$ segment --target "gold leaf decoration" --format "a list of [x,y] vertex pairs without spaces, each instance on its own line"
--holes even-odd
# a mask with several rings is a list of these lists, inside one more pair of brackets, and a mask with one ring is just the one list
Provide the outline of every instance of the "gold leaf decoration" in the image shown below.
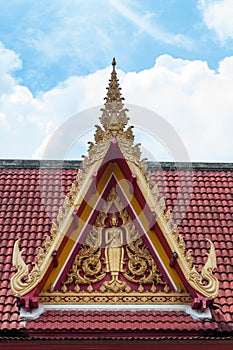
[[129,261],[128,262],[128,271],[123,273],[124,277],[130,281],[138,284],[154,284],[155,282],[163,285],[167,283],[163,281],[161,274],[158,269],[153,258],[152,258],[148,249],[143,242],[142,238],[139,238],[135,241],[133,241],[126,246],[127,253]]
[[37,281],[40,275],[40,269],[38,265],[34,263],[34,267],[32,271],[30,272],[22,257],[22,250],[20,253],[19,247],[20,239],[18,239],[15,243],[14,247],[13,254],[12,264],[17,268],[17,273],[12,276],[11,281],[11,287],[13,292],[15,296],[20,296],[22,292],[28,285],[32,284],[36,281]]
[[[145,245],[129,216],[125,208],[124,209],[115,188],[112,188],[103,205],[102,211],[97,216],[95,223],[86,238],[85,243],[80,249],[76,256],[71,268],[63,285],[69,286],[74,285],[74,291],[83,293],[82,286],[86,285],[86,291],[92,293],[95,287],[95,282],[104,281],[100,287],[101,292],[127,293],[132,292],[128,281],[134,283],[141,294],[144,290],[144,285],[151,285],[151,291],[156,291],[155,284],[160,285],[166,285],[151,255],[149,250]],[[110,218],[110,226],[106,228],[105,223],[109,210],[113,204],[118,208],[118,217],[114,212]],[[117,226],[120,219],[123,226]],[[111,279],[104,280],[107,275]],[[126,239],[127,245],[123,244]],[[121,279],[122,275],[126,280]]]
[[211,296],[213,298],[217,296],[219,286],[219,282],[215,276],[214,277],[213,272],[216,268],[216,257],[214,244],[209,239],[205,239],[209,242],[210,246],[210,251],[208,255],[208,258],[203,268],[202,269],[201,274],[199,274],[194,265],[189,275],[189,281],[193,283],[198,289],[202,291],[203,294],[207,296]]

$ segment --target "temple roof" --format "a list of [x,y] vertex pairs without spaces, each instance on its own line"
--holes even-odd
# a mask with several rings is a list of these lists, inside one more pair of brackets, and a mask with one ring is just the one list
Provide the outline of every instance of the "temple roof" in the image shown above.
[[[161,194],[166,196],[166,202],[167,208],[172,210],[174,219],[178,224],[179,231],[184,237],[187,247],[193,249],[194,263],[200,268],[203,264],[203,256],[204,238],[209,238],[213,241],[216,248],[218,270],[215,274],[220,282],[219,294],[211,307],[212,320],[195,320],[183,312],[174,312],[144,311],[147,320],[139,326],[135,318],[129,318],[130,311],[120,311],[116,314],[112,311],[90,311],[85,315],[95,315],[92,322],[88,323],[88,329],[99,329],[104,334],[109,328],[116,329],[128,329],[135,333],[138,329],[163,330],[171,329],[172,334],[177,336],[176,330],[186,333],[194,329],[200,337],[206,332],[213,335],[225,334],[232,330],[233,280],[232,266],[233,246],[233,223],[232,216],[233,200],[232,196],[233,174],[233,164],[201,164],[195,163],[191,175],[188,167],[178,171],[175,164],[169,163],[161,163],[162,169],[159,170],[150,165],[150,169],[153,173]],[[61,327],[74,329],[74,337],[78,336],[77,328],[73,323],[82,317],[84,311],[48,311],[40,316],[37,320],[27,322],[26,326],[19,318],[19,305],[10,288],[10,277],[15,270],[12,266],[12,253],[15,240],[21,237],[21,246],[24,250],[23,257],[28,265],[34,261],[37,249],[42,243],[46,233],[50,232],[51,220],[56,218],[58,209],[62,206],[63,200],[57,190],[61,180],[64,192],[68,193],[77,173],[77,162],[66,161],[62,170],[56,167],[56,162],[50,162],[51,166],[47,163],[47,168],[39,169],[39,163],[34,161],[0,161],[1,172],[0,177],[1,214],[0,222],[1,236],[1,293],[0,311],[1,315],[1,330],[9,331],[21,330],[22,334],[35,333],[42,334],[49,327],[58,332]],[[178,186],[182,186],[180,203],[185,203],[187,197],[190,180],[194,183],[192,198],[182,219],[181,212],[176,206]],[[44,190],[48,199],[48,204],[46,211],[39,193],[39,183],[41,173],[47,185]],[[83,322],[81,328],[86,329],[88,317]],[[111,314],[114,320],[107,325]],[[156,314],[156,325],[151,321]]]
[[89,142],[88,151],[82,162],[24,161],[0,161],[1,236],[0,267],[3,272],[1,277],[0,328],[3,334],[42,339],[58,339],[141,338],[160,339],[166,337],[177,339],[211,337],[229,337],[233,327],[232,312],[232,286],[233,225],[232,212],[233,204],[232,191],[233,179],[232,164],[197,164],[147,163],[141,156],[140,144],[134,144],[133,126],[128,126],[127,111],[124,107],[116,72],[116,62],[113,58],[111,77],[100,119],[101,126],[97,125],[94,137],[95,142]]

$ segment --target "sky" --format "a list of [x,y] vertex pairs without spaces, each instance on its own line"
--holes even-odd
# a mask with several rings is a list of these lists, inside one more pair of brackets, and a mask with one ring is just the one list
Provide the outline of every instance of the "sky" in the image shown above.
[[[105,96],[111,69],[112,58],[116,57],[118,75],[126,105],[129,105],[130,121],[134,122],[132,111],[141,112],[141,119],[136,118],[135,127],[136,141],[141,142],[150,160],[189,160],[195,162],[233,162],[233,114],[233,0],[130,0],[100,0],[53,0],[49,1],[15,0],[8,1],[0,0],[0,159],[43,159],[54,135],[62,135],[61,142],[69,137],[69,128],[65,128],[74,114],[78,118],[76,139],[72,139],[64,152],[54,152],[60,147],[53,142],[53,152],[48,155],[53,158],[79,159],[87,148],[86,142],[91,139],[94,132],[94,126],[101,114],[99,110]],[[187,158],[176,149],[177,139],[181,142],[186,153]],[[147,109],[156,113],[153,122],[148,116]],[[163,125],[167,131],[167,138],[163,138]],[[169,144],[171,137],[174,142]]]

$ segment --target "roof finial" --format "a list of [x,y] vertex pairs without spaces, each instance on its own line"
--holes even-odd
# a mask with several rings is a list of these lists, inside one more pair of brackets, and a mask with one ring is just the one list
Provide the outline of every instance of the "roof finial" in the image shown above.
[[113,69],[111,74],[111,78],[109,81],[109,86],[107,87],[108,93],[107,91],[107,96],[105,97],[106,103],[119,102],[121,104],[124,99],[121,95],[120,89],[121,91],[121,89],[119,85],[119,81],[117,78],[117,74],[115,69],[116,63],[116,61],[115,56],[112,61],[112,63]]
[[[125,126],[127,125],[129,119],[126,114],[127,110],[124,107],[123,101],[124,99],[121,95],[121,90],[117,76],[117,73],[115,69],[116,63],[115,56],[112,61],[112,66],[113,68],[107,89],[107,96],[103,99],[105,100],[104,107],[101,111],[102,111],[102,115],[100,118],[101,123],[104,127],[105,131],[104,132],[104,139],[115,137],[119,134],[123,135]],[[95,139],[99,140],[102,136],[100,137],[101,132],[99,129],[96,133]]]
[[116,62],[115,56],[112,61],[113,71],[115,71],[115,67],[117,63]]

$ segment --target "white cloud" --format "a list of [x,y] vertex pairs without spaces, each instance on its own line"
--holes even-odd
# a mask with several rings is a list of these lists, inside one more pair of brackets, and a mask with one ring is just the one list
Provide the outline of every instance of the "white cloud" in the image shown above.
[[[126,103],[140,105],[155,111],[163,117],[179,134],[192,160],[201,161],[232,161],[233,157],[232,118],[233,104],[232,96],[233,92],[232,80],[233,72],[233,57],[228,57],[221,61],[217,72],[210,69],[205,61],[192,61],[174,58],[168,55],[163,55],[157,58],[154,67],[143,71],[126,73],[119,69],[118,74]],[[5,90],[0,95],[0,119],[1,127],[0,148],[0,158],[20,158],[41,157],[48,141],[55,131],[57,127],[67,120],[74,114],[85,109],[101,104],[105,95],[111,68],[106,68],[89,75],[80,77],[75,76],[71,77],[53,89],[35,97],[27,87],[20,85],[9,73],[16,63],[20,66],[17,56],[10,52],[12,58],[12,66],[5,66],[5,71],[0,72]],[[164,153],[155,145],[150,146],[149,135],[145,140],[144,146],[155,155],[155,159],[164,159]],[[87,129],[87,121],[91,122],[88,114],[82,114],[81,120],[82,133]],[[91,126],[99,122],[100,111],[98,106],[92,115]],[[147,133],[151,133],[151,125],[146,125],[146,117],[142,114],[141,121]],[[69,138],[69,129],[61,137]],[[157,129],[156,136],[160,134],[159,125],[154,125]],[[11,88],[7,83],[11,78]],[[9,54],[7,50],[3,53]],[[77,130],[78,135],[81,130]]]
[[51,138],[53,134],[51,133],[52,134],[47,134],[39,146],[40,147],[37,147],[32,155],[32,158],[36,159],[40,159],[42,158],[45,151],[47,145],[50,140],[50,138]]
[[110,73],[109,68],[98,71],[91,75],[80,77],[71,77],[51,90],[40,94],[36,98],[27,87],[19,84],[10,73],[15,70],[21,68],[21,61],[13,51],[5,49],[1,44],[1,56],[0,61],[3,62],[0,74],[0,79],[2,91],[0,91],[0,122],[1,126],[0,133],[0,158],[28,158],[37,156],[41,156],[46,143],[43,139],[48,140],[50,136],[60,124],[73,114],[80,110],[84,109],[102,102],[102,99],[105,94],[105,89]]
[[216,160],[221,161],[232,160],[233,156],[233,143],[231,135],[231,127],[233,116],[233,103],[232,99],[233,89],[232,83],[233,57],[226,58],[220,63],[219,72],[215,72],[209,69],[205,61],[190,61],[172,58],[171,56],[163,55],[158,58],[154,67],[148,70],[126,76],[123,86],[128,102],[137,103],[156,111],[168,121],[176,129],[183,141],[190,155],[191,159],[195,160],[212,161]]
[[10,127],[9,123],[7,122],[7,118],[5,114],[4,113],[0,113],[0,125],[2,128],[9,129]]
[[233,20],[232,22],[233,14],[233,0],[199,0],[198,6],[201,13],[203,17],[204,22],[208,28],[215,31],[219,40],[224,43],[227,38],[233,38]]
[[1,75],[2,73],[6,74],[15,70],[21,68],[22,64],[21,61],[18,56],[15,52],[4,47],[2,43],[0,41],[0,71]]
[[153,15],[152,13],[147,13],[143,17],[141,13],[136,13],[135,11],[131,10],[129,6],[127,6],[120,1],[110,0],[110,3],[113,7],[116,10],[124,17],[137,26],[141,31],[146,33],[152,37],[153,39],[158,40],[167,44],[180,47],[191,48],[194,44],[192,40],[186,36],[182,34],[174,34],[165,30],[165,29],[159,26],[155,23],[152,23]]
[[16,70],[21,68],[22,63],[19,57],[14,51],[7,49],[3,46],[1,42],[0,43],[0,94],[10,92],[13,87],[15,84],[15,80],[11,74]]

